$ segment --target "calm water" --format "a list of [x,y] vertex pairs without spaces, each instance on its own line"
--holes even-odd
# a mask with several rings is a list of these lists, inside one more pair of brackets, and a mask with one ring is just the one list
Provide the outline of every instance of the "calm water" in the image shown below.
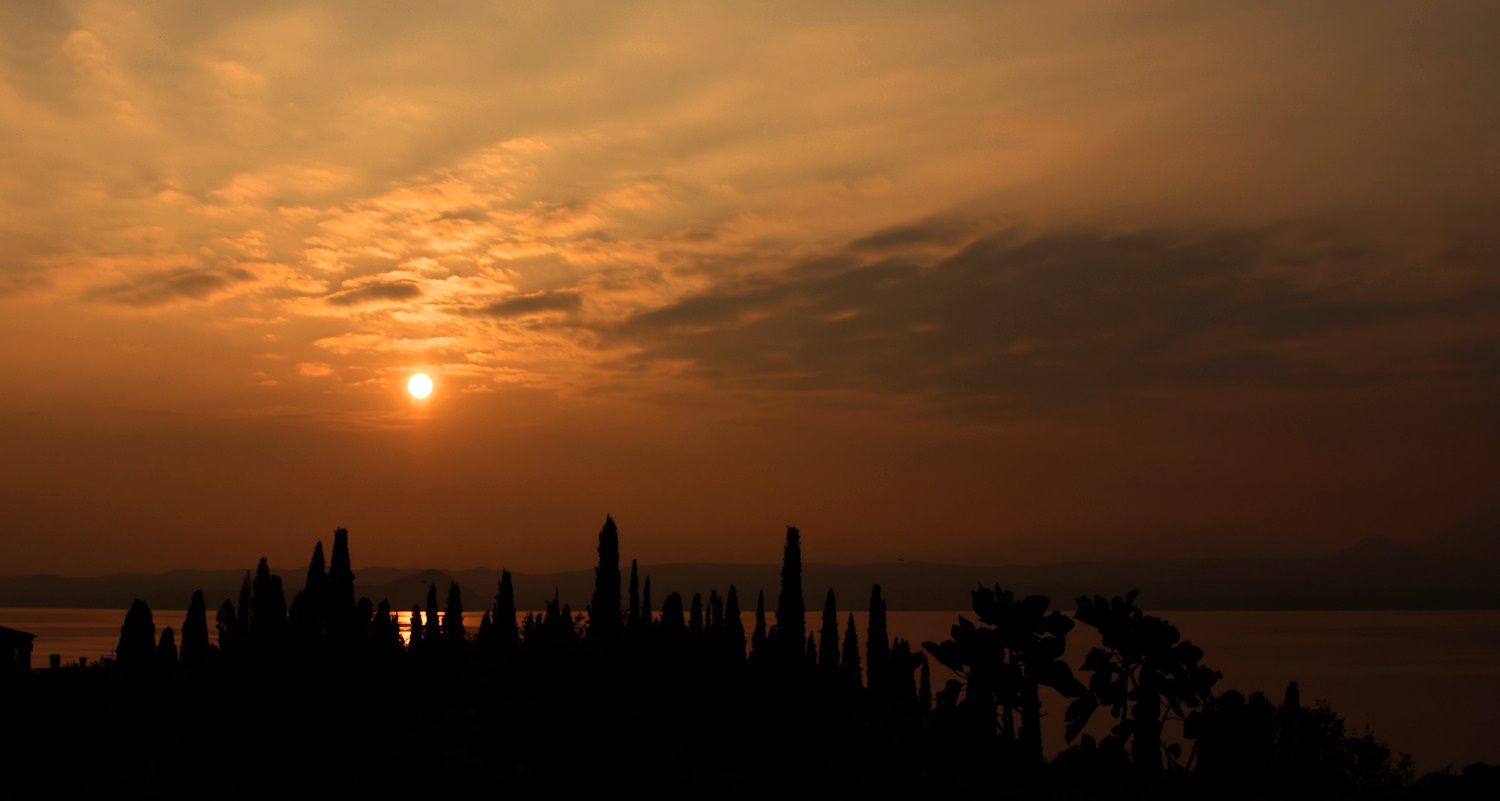
[[[1395,750],[1414,754],[1419,772],[1477,761],[1500,763],[1500,611],[1340,612],[1191,612],[1158,612],[1205,651],[1205,663],[1224,673],[1219,689],[1264,690],[1278,703],[1288,681],[1299,681],[1304,702],[1326,699],[1356,734],[1367,726]],[[0,624],[36,634],[33,667],[46,667],[49,654],[58,653],[66,663],[112,655],[125,610],[43,609],[0,609]],[[892,612],[888,623],[892,636],[907,638],[918,650],[922,641],[945,639],[959,612]],[[1051,718],[1044,722],[1052,750],[1061,749],[1062,701],[1054,696],[1043,701]],[[1092,643],[1090,629],[1078,626],[1070,637],[1068,660],[1076,667]],[[185,611],[172,610],[155,613],[156,626],[180,627]],[[951,676],[936,665],[932,675],[935,689]],[[854,613],[861,643],[865,640],[865,614]],[[818,631],[819,615],[809,614],[808,631]],[[753,615],[746,615],[747,631],[753,628]]]

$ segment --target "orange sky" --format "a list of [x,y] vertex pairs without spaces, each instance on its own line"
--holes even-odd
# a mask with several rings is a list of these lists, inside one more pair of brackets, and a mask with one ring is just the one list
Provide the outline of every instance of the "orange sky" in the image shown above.
[[[587,566],[605,512],[619,520],[624,556],[650,561],[777,561],[784,524],[800,525],[808,561],[1032,561],[1124,555],[1322,553],[1369,534],[1416,538],[1495,506],[1500,464],[1500,58],[1500,7],[1492,3],[1170,2],[1009,4],[444,3],[422,8],[350,2],[33,2],[0,4],[0,374],[0,574],[67,573],[304,563],[312,541],[346,525],[359,564],[540,569]],[[420,369],[438,385],[423,403],[404,394],[406,377]]]

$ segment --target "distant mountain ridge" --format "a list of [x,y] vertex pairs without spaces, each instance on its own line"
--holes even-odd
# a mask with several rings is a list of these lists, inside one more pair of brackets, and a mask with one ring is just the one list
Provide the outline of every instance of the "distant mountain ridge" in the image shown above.
[[[1370,537],[1327,557],[1300,559],[1183,559],[1079,561],[1036,566],[1016,565],[985,566],[898,562],[875,564],[809,564],[804,567],[804,589],[812,609],[832,587],[842,610],[858,610],[867,604],[872,584],[879,583],[891,610],[960,610],[970,607],[969,593],[978,586],[998,584],[1023,594],[1044,594],[1065,608],[1079,595],[1116,595],[1138,588],[1147,608],[1184,610],[1399,609],[1500,609],[1500,583],[1493,580],[1500,561],[1487,546],[1500,539],[1497,528],[1456,528],[1413,546]],[[83,578],[48,575],[0,577],[0,607],[126,608],[137,597],[160,609],[185,608],[194,591],[201,588],[214,609],[225,599],[237,600],[245,570],[176,570],[160,574],[129,573]],[[403,611],[424,602],[429,585],[436,585],[443,600],[451,581],[461,585],[465,608],[477,616],[492,605],[501,570],[488,568],[450,570],[356,567],[356,592]],[[779,564],[684,563],[641,566],[641,578],[651,577],[653,600],[658,604],[672,591],[687,597],[737,585],[743,610],[754,610],[757,592],[765,591],[768,611],[773,609],[779,589]],[[581,613],[593,592],[593,570],[584,569],[536,574],[512,572],[518,608],[539,610],[555,594]],[[274,569],[283,578],[288,599],[300,588],[304,567]]]

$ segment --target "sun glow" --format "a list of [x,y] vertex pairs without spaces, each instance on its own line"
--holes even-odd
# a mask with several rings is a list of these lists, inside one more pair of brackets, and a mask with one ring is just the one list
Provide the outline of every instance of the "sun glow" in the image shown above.
[[412,376],[407,383],[407,389],[410,395],[419,399],[428,397],[431,393],[433,389],[433,381],[425,374],[419,373]]

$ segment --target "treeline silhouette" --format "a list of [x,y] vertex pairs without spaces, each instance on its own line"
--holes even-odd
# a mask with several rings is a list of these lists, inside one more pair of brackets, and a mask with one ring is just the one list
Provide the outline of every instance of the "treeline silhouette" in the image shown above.
[[[799,530],[788,526],[776,606],[768,616],[765,590],[757,587],[753,628],[746,632],[739,587],[653,602],[651,578],[632,561],[624,577],[617,524],[607,515],[599,534],[593,594],[580,614],[555,594],[542,612],[520,614],[510,573],[505,571],[475,624],[459,586],[429,586],[425,605],[413,606],[406,638],[388,601],[357,597],[347,530],[337,529],[329,557],[315,545],[301,588],[290,600],[264,559],[215,613],[211,638],[205,597],[195,592],[180,628],[157,631],[150,608],[138,599],[126,613],[113,663],[44,671],[0,683],[15,740],[10,764],[56,790],[99,789],[162,796],[261,797],[301,786],[394,796],[459,790],[660,793],[729,797],[774,795],[885,796],[904,791],[968,796],[977,793],[1065,798],[1195,797],[1278,798],[1317,793],[1348,797],[1495,797],[1497,775],[1486,764],[1414,778],[1410,757],[1397,757],[1369,733],[1353,736],[1327,705],[1305,706],[1294,682],[1278,705],[1261,692],[1218,691],[1219,676],[1176,628],[1136,606],[1137,595],[1081,597],[1069,616],[1041,596],[1020,598],[998,586],[972,591],[974,619],[960,615],[947,640],[914,646],[889,634],[881,586],[871,587],[864,639],[827,590],[817,631],[807,631]],[[1075,666],[1066,659],[1069,634],[1079,625],[1097,630],[1099,642]],[[1068,749],[1048,759],[1041,728],[1059,711]],[[1062,700],[1062,710],[1045,710],[1043,688]],[[935,667],[953,677],[932,688]]]

